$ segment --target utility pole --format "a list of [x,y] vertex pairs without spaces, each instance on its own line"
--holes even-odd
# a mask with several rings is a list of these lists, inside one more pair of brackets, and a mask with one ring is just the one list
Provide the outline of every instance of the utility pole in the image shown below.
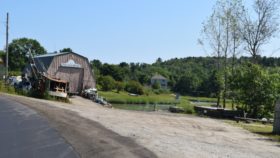
[[9,60],[8,55],[9,55],[8,48],[8,43],[9,37],[8,39],[9,35],[9,13],[7,13],[6,28],[6,74],[5,78],[7,82],[8,80],[8,64]]

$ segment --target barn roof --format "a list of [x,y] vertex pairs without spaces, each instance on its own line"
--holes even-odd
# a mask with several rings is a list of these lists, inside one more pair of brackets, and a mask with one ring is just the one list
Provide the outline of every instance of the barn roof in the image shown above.
[[67,54],[74,54],[83,58],[87,59],[87,58],[79,54],[72,52],[60,52],[58,53],[49,53],[41,55],[36,56],[33,58],[38,58],[53,57]]
[[47,71],[47,70],[52,62],[52,61],[54,58],[55,57],[68,54],[74,54],[87,60],[88,60],[87,58],[76,53],[72,52],[62,52],[58,53],[49,53],[41,55],[35,56],[34,59],[36,65],[38,69],[38,71],[43,72]]

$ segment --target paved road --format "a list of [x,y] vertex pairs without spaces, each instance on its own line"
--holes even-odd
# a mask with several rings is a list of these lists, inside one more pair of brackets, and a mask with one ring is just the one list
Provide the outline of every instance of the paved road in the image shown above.
[[60,136],[56,130],[49,126],[48,122],[46,120],[33,110],[23,105],[5,98],[4,96],[0,96],[0,158],[78,158],[78,155],[70,145],[66,143],[64,139]]

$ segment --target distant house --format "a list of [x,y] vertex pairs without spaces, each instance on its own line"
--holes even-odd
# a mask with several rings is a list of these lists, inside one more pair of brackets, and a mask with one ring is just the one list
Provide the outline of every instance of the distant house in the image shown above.
[[151,79],[151,85],[152,85],[158,82],[159,83],[161,88],[167,88],[168,84],[168,80],[164,77],[161,75],[158,74],[154,75]]

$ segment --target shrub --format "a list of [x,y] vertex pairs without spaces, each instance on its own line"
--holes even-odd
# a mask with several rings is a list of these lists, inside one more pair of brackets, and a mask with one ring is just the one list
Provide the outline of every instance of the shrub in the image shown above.
[[271,74],[260,66],[250,63],[245,63],[236,69],[235,76],[230,76],[230,87],[236,94],[236,99],[242,106],[241,108],[247,112],[249,117],[260,118],[271,115],[269,114],[274,111],[274,106],[277,99],[279,95],[279,90],[280,74]]
[[110,76],[101,76],[100,78],[99,76],[98,82],[101,87],[102,90],[105,91],[110,91],[114,89],[115,87],[115,80]]
[[153,92],[158,95],[161,94],[169,94],[170,93],[169,89],[153,89]]
[[125,86],[123,82],[121,82],[117,81],[115,85],[117,92],[118,93],[121,91],[123,91]]
[[5,93],[14,94],[15,94],[15,88],[12,86],[8,84],[5,84],[5,81],[1,80],[0,81],[0,91]]
[[156,82],[152,84],[152,88],[155,89],[160,89],[160,85],[159,81],[156,81]]
[[134,81],[130,81],[126,84],[125,89],[126,91],[130,93],[133,93],[141,95],[144,94],[144,90],[142,85],[138,82]]
[[182,100],[180,104],[178,106],[183,108],[184,109],[184,113],[188,114],[192,114],[195,113],[193,105],[192,107],[189,101],[190,100]]
[[193,114],[195,112],[193,107],[188,105],[189,106],[185,106],[184,108],[184,112],[188,114]]

